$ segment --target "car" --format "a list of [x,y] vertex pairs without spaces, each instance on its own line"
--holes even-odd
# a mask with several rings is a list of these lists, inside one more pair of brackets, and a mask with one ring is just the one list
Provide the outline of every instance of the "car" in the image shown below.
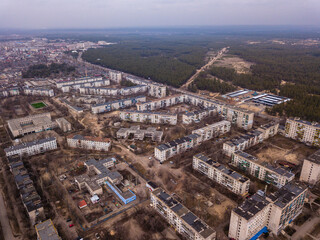
[[74,224],[70,224],[69,227],[70,228],[74,226]]
[[72,221],[71,220],[71,218],[69,218],[65,221],[68,222]]

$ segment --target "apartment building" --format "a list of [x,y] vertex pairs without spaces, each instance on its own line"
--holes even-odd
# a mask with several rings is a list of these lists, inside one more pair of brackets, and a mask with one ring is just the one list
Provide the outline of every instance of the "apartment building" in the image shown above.
[[315,122],[310,122],[301,120],[298,118],[288,118],[285,125],[285,136],[296,140],[304,143],[308,145],[316,146],[320,147],[320,124]]
[[55,95],[53,89],[43,88],[37,87],[33,88],[31,87],[27,87],[29,88],[24,88],[23,91],[25,95],[41,96],[45,96],[52,97]]
[[216,107],[217,113],[223,117],[224,119],[229,121],[233,124],[237,125],[239,127],[246,129],[252,129],[253,123],[254,113],[251,111],[222,103],[217,101],[211,100],[201,97],[197,95],[187,94],[179,94],[168,96],[164,98],[158,99],[137,104],[137,110],[142,111],[151,111],[175,105],[180,103],[184,103],[189,104],[200,107],[200,108],[204,109],[212,107]]
[[243,134],[228,141],[224,143],[223,144],[223,149],[224,153],[228,156],[229,156],[233,155],[231,154],[238,150],[244,150],[250,147],[262,142],[264,139],[264,132],[257,130],[252,130],[244,134]]
[[39,195],[36,190],[28,172],[23,163],[18,155],[8,157],[9,164],[10,170],[13,174],[16,186],[20,194],[20,197],[28,215],[32,226],[36,221],[37,217],[44,212],[43,206]]
[[123,138],[126,139],[131,136],[133,136],[133,139],[138,140],[142,140],[146,138],[148,138],[152,140],[152,141],[156,141],[160,142],[162,140],[163,132],[164,131],[157,131],[155,127],[149,127],[146,129],[140,129],[140,126],[132,126],[129,128],[122,128],[117,131],[117,138],[119,139]]
[[265,124],[259,127],[258,130],[262,131],[264,134],[263,138],[266,139],[267,139],[274,136],[278,133],[279,127],[279,123],[277,122],[272,122]]
[[[79,189],[87,189],[91,196],[96,195],[100,195],[104,192],[102,186],[107,180],[113,183],[118,184],[122,181],[123,177],[119,172],[108,170],[115,165],[116,159],[112,157],[104,159],[100,160],[90,159],[84,163],[87,168],[87,173],[75,177],[75,181],[78,185]],[[95,175],[89,174],[89,173],[94,171]]]
[[37,234],[37,240],[61,240],[55,227],[51,219],[48,219],[44,221],[35,225],[35,229]]
[[72,128],[71,123],[66,120],[65,118],[59,118],[55,120],[57,121],[56,122],[59,127],[63,132],[67,132],[72,130]]
[[57,126],[56,123],[51,120],[51,114],[49,113],[41,113],[43,114],[30,115],[26,117],[8,120],[7,122],[11,133],[12,133],[13,137],[16,137],[25,135],[33,133],[40,132],[53,129]]
[[231,163],[234,166],[263,181],[269,184],[272,184],[279,188],[283,187],[285,185],[290,181],[294,180],[295,174],[279,166],[275,167],[270,164],[266,162],[261,161],[257,158],[251,155],[240,150],[238,150],[232,154]]
[[110,70],[109,72],[109,76],[110,80],[114,81],[118,83],[120,83],[122,79],[122,73],[118,71],[114,71]]
[[63,103],[68,109],[70,113],[79,114],[83,113],[83,108],[79,107],[74,105],[70,102],[68,100],[60,99],[61,103]]
[[84,136],[76,134],[77,135],[69,135],[67,138],[67,143],[69,147],[74,148],[81,148],[89,150],[105,151],[109,151],[111,146],[111,140],[108,138],[93,137],[89,136]]
[[216,113],[216,108],[214,107],[209,107],[208,109],[204,109],[192,112],[187,112],[182,115],[182,123],[185,124],[197,123],[201,121],[204,118],[213,114],[214,113]]
[[101,80],[85,82],[67,83],[61,86],[61,88],[62,92],[67,93],[72,91],[72,90],[76,91],[80,91],[81,94],[81,88],[101,88],[101,87],[110,85],[110,80],[108,79],[103,79]]
[[20,91],[19,88],[7,88],[9,89],[4,89],[0,91],[0,97],[2,97],[15,96],[20,95]]
[[195,130],[189,135],[160,145],[156,147],[154,151],[155,157],[157,159],[162,163],[164,161],[176,155],[186,151],[198,145],[202,142],[210,139],[217,136],[227,133],[230,129],[231,124],[227,121],[221,121],[205,127]]
[[123,110],[119,112],[119,118],[120,116],[121,120],[135,122],[147,123],[160,124],[165,124],[176,125],[177,123],[177,114],[168,113],[160,112],[143,111],[129,110]]
[[117,100],[99,104],[93,105],[91,108],[91,110],[93,114],[97,114],[111,111],[128,107],[134,106],[140,103],[140,102],[144,102],[146,101],[146,97],[144,96],[138,96],[136,97],[132,97],[130,98]]
[[101,78],[103,77],[81,77],[83,78],[78,78],[74,80],[70,80],[58,82],[56,82],[56,86],[57,88],[61,88],[66,85],[72,85],[86,83],[100,81],[104,80]]
[[243,196],[248,194],[250,184],[250,180],[246,177],[232,170],[224,165],[212,160],[203,154],[201,153],[193,156],[193,162],[192,167],[196,170],[205,175],[212,180],[222,185],[231,191],[239,195]]
[[81,94],[97,95],[110,96],[126,96],[136,94],[143,93],[147,92],[148,88],[146,85],[138,85],[134,86],[121,88],[113,88],[93,87],[80,87],[79,90]]
[[320,179],[320,150],[318,150],[310,156],[305,159],[304,160],[300,176],[300,181],[306,182],[312,185],[316,184]]
[[4,149],[5,152],[7,157],[14,156],[14,155],[25,156],[31,156],[43,153],[49,151],[57,149],[57,142],[55,137],[48,137],[50,138],[40,139],[31,142],[27,142],[17,145],[9,147]]
[[202,128],[192,131],[192,134],[197,134],[200,136],[199,141],[201,142],[209,140],[220,135],[222,135],[230,131],[231,127],[231,123],[228,121],[224,120],[222,121],[208,125]]
[[154,189],[156,190],[150,192],[150,201],[152,206],[160,215],[166,219],[166,220],[173,228],[187,239],[194,240],[216,240],[216,231],[210,227],[203,221],[195,215],[188,209],[184,206],[176,199],[168,194],[161,188]]
[[302,212],[303,205],[306,197],[307,187],[300,183],[290,182],[274,193],[266,195],[260,192],[253,195],[249,198],[245,200],[242,204],[232,211],[230,220],[229,237],[238,240],[243,240],[256,239],[264,232],[268,230],[277,235]]

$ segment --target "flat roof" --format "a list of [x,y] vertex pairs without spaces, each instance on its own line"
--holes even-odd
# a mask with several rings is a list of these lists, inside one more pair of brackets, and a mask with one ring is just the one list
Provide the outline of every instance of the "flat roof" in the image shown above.
[[49,219],[36,225],[35,226],[35,227],[39,240],[61,240],[56,229],[51,220],[52,219]]

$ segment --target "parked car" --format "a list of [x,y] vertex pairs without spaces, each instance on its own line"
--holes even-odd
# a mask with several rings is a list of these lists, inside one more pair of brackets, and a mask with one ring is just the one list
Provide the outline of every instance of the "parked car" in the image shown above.
[[74,226],[74,224],[70,224],[69,227],[70,228]]
[[65,221],[68,222],[72,221],[71,220],[71,218],[69,218]]

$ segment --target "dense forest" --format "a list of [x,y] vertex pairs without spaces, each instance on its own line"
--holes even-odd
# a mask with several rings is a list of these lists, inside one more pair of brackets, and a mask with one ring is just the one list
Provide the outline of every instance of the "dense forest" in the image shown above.
[[41,64],[33,65],[28,68],[27,71],[23,72],[22,75],[23,78],[34,78],[36,77],[43,78],[51,76],[52,74],[56,75],[61,73],[65,74],[69,74],[75,71],[75,67],[71,66],[68,65],[64,63],[62,64],[53,63],[49,65]]

